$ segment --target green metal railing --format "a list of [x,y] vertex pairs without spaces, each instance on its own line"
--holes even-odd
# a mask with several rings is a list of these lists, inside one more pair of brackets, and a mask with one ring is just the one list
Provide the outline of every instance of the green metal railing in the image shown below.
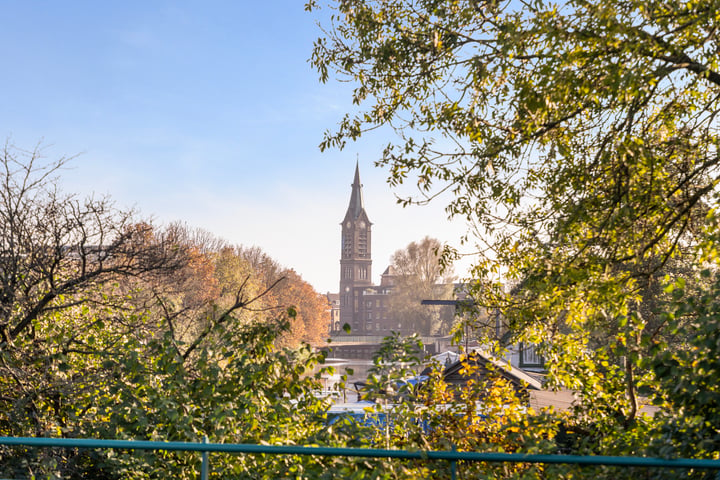
[[189,451],[202,453],[201,480],[207,480],[209,470],[209,453],[215,452],[257,454],[333,456],[379,458],[388,458],[445,461],[450,463],[451,478],[456,479],[456,465],[457,461],[474,462],[495,462],[590,465],[599,465],[623,467],[648,467],[682,469],[700,469],[717,470],[720,479],[720,460],[690,459],[686,458],[670,459],[639,457],[593,456],[491,453],[446,451],[418,451],[354,448],[282,446],[247,444],[228,444],[208,443],[206,438],[203,442],[167,442],[145,441],[78,439],[23,437],[0,437],[0,445],[12,446],[102,449]]

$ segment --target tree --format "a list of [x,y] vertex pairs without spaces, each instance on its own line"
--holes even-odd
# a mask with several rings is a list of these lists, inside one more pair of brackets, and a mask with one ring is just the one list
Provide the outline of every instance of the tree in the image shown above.
[[[2,365],[14,367],[0,376],[3,409],[0,415],[0,432],[4,436],[53,436],[89,438],[198,441],[206,434],[213,442],[277,444],[328,440],[322,418],[328,402],[311,394],[320,387],[319,378],[323,368],[314,369],[324,356],[306,346],[298,349],[276,348],[277,338],[290,327],[289,318],[282,312],[256,321],[240,321],[234,316],[253,303],[252,299],[225,311],[182,351],[169,329],[162,335],[131,335],[132,329],[154,330],[159,322],[149,317],[115,312],[114,322],[102,317],[102,312],[78,311],[51,314],[54,321],[40,323],[37,333],[46,339],[35,356],[13,363],[5,353]],[[198,478],[200,457],[188,453],[110,452],[55,449],[0,449],[0,472],[7,477],[72,478]],[[213,469],[228,478],[280,478],[293,464],[308,468],[315,463],[284,457],[268,458],[227,456],[213,460]],[[23,335],[17,341],[26,350],[38,345]],[[77,332],[73,328],[78,316],[87,327]],[[72,348],[64,348],[72,340]]]
[[[379,127],[395,130],[399,142],[388,144],[378,165],[388,168],[393,186],[415,177],[419,195],[404,202],[426,202],[447,191],[453,195],[447,212],[468,219],[482,247],[473,272],[478,281],[474,297],[486,306],[500,309],[521,340],[539,344],[551,370],[551,383],[579,389],[601,416],[628,425],[637,414],[637,385],[648,372],[639,362],[660,328],[650,328],[642,312],[642,297],[650,278],[676,256],[686,255],[702,238],[705,213],[717,204],[713,197],[718,177],[718,122],[720,83],[716,52],[719,46],[715,2],[680,4],[655,1],[604,2],[580,0],[523,2],[383,1],[347,0],[332,6],[331,25],[315,45],[312,61],[324,82],[335,75],[355,83],[353,100],[361,110],[344,118],[336,131],[327,133],[320,148],[340,147]],[[521,295],[509,296],[495,279],[500,271],[507,281],[523,282]],[[590,338],[603,339],[591,348]]]
[[[205,434],[215,441],[271,443],[328,440],[321,417],[328,404],[310,394],[320,388],[318,364],[324,357],[305,344],[297,348],[280,348],[278,338],[287,332],[298,314],[271,304],[265,297],[283,278],[261,282],[272,269],[256,270],[241,250],[175,223],[162,229],[137,219],[133,213],[116,209],[109,200],[80,199],[59,193],[55,176],[66,161],[43,162],[38,151],[26,152],[6,146],[0,165],[0,234],[0,279],[3,337],[0,347],[0,434],[4,436],[47,436],[177,440],[196,441]],[[120,478],[197,477],[198,457],[170,454],[162,458],[151,455],[47,449],[1,448],[0,467],[3,476],[37,478]],[[258,469],[277,479],[293,460],[281,457],[267,462],[250,458],[227,467],[227,474],[239,478],[257,478]],[[312,306],[312,289],[293,273],[299,286],[298,311],[311,317],[303,301]],[[274,266],[271,261],[262,261],[260,266]]]
[[321,345],[328,337],[330,318],[330,313],[326,298],[314,290],[310,284],[304,281],[298,273],[291,269],[280,272],[281,278],[276,287],[267,297],[266,304],[280,310],[292,309],[294,316],[287,332],[278,339],[282,345],[297,347],[302,341],[313,345]]
[[443,246],[437,239],[426,237],[418,242],[412,242],[404,249],[396,251],[390,260],[394,275],[394,287],[390,296],[389,313],[397,323],[401,324],[403,331],[425,335],[447,333],[452,325],[454,314],[454,307],[422,305],[421,300],[453,299],[454,290],[452,266],[443,267],[441,260]]
[[330,313],[325,296],[319,293],[294,270],[283,267],[258,247],[237,247],[235,253],[239,257],[235,260],[245,263],[253,272],[250,278],[255,284],[264,288],[274,287],[263,297],[261,303],[264,309],[279,311],[284,311],[291,308],[295,313],[289,330],[283,333],[279,340],[283,345],[298,346],[302,341],[316,346],[326,340],[329,329]]
[[174,247],[171,239],[154,233],[150,224],[137,221],[133,212],[116,209],[109,199],[80,198],[60,193],[55,176],[67,162],[66,158],[44,163],[40,150],[24,151],[6,144],[0,155],[0,317],[1,348],[8,349],[19,335],[26,333],[34,337],[34,323],[46,313],[59,311],[83,304],[106,302],[107,292],[100,287],[123,278],[141,278],[177,270],[185,261],[185,251]]
[[687,339],[679,348],[660,338],[651,343],[655,355],[648,361],[658,381],[645,387],[645,394],[654,395],[656,403],[664,406],[662,419],[652,436],[655,440],[652,445],[658,455],[713,458],[720,444],[720,439],[716,434],[719,427],[720,391],[716,377],[720,367],[720,344],[717,339],[720,326],[720,271],[718,263],[718,253],[717,217],[708,218],[711,229],[702,257],[703,268],[694,273],[701,279],[689,283],[683,278],[677,279],[666,288],[671,298],[665,302],[662,317],[673,329]]

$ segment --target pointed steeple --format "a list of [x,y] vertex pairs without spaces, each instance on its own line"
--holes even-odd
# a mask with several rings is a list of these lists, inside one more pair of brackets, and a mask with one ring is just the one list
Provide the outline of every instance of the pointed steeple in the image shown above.
[[349,205],[342,223],[341,240],[340,273],[340,324],[349,324],[356,331],[364,331],[367,327],[366,319],[357,308],[362,289],[372,285],[372,266],[371,245],[372,225],[365,210],[358,161],[356,165]]
[[364,204],[362,190],[362,184],[360,183],[359,168],[359,162],[356,162],[356,166],[354,178],[352,186],[352,191],[348,209],[348,214],[352,220],[357,219],[364,209]]

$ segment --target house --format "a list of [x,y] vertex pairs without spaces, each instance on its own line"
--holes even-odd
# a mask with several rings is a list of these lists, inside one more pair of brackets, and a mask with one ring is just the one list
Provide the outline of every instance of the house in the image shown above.
[[[480,349],[475,349],[466,356],[462,357],[446,366],[443,371],[443,378],[450,386],[459,389],[471,379],[481,382],[488,381],[491,375],[496,375],[508,381],[527,405],[537,411],[543,409],[551,407],[558,411],[565,411],[571,409],[573,405],[577,403],[578,399],[577,395],[569,390],[551,391],[543,388],[542,377],[523,370]],[[469,370],[473,373],[469,374],[464,370]]]

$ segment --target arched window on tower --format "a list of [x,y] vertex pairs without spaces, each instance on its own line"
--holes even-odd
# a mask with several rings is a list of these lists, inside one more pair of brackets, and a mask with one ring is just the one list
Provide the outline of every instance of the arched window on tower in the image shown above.
[[342,235],[342,254],[344,258],[348,258],[352,257],[352,236],[350,232],[347,232]]
[[360,257],[368,257],[368,250],[367,231],[363,229],[358,234],[358,252]]

